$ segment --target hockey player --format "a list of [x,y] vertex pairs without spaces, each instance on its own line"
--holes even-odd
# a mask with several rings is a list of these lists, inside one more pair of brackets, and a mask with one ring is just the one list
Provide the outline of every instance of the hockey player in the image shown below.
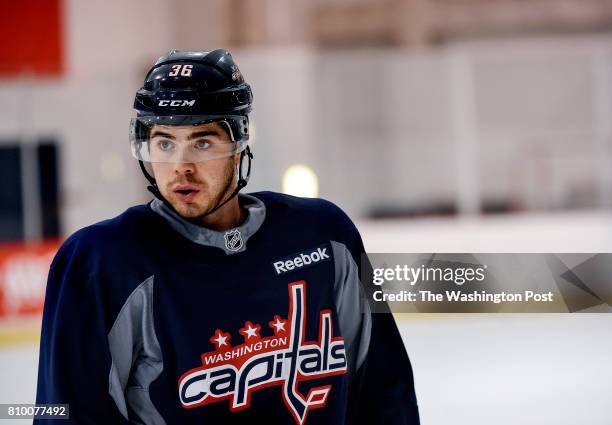
[[252,93],[228,51],[220,49],[209,52],[171,52],[154,63],[134,101],[137,116],[131,121],[130,136],[131,150],[149,182],[154,201],[133,207],[116,217],[79,230],[65,241],[51,264],[45,302],[38,374],[37,403],[68,403],[71,420],[57,423],[100,424],[333,424],[419,424],[419,418],[410,362],[391,314],[372,314],[359,279],[363,243],[352,221],[335,205],[322,199],[304,199],[271,192],[237,194],[247,183],[253,158],[248,145]]

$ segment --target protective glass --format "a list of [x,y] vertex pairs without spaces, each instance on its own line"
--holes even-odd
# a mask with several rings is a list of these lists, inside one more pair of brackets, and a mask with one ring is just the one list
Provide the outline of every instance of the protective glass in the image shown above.
[[[214,119],[191,116],[176,116],[174,117],[140,117],[132,119],[130,125],[130,142],[132,154],[137,160],[153,163],[197,163],[209,160],[233,156],[246,148],[247,140],[234,141],[231,127],[228,122],[222,119]],[[209,125],[215,122],[219,123],[219,126]]]

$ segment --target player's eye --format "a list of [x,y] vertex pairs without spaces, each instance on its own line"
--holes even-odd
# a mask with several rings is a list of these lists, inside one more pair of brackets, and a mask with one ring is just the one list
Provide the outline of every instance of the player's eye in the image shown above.
[[159,140],[157,143],[158,148],[162,151],[169,151],[173,149],[174,145],[175,144],[171,141],[166,139],[161,139],[163,140]]
[[198,140],[197,142],[196,140],[195,147],[199,150],[206,150],[210,148],[211,147],[211,143],[209,141],[205,140]]

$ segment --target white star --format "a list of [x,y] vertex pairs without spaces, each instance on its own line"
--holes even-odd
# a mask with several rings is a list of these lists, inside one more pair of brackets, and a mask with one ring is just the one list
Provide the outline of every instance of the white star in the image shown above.
[[247,338],[254,337],[256,336],[257,329],[255,327],[251,327],[250,325],[245,329],[246,335],[247,333]]
[[277,332],[280,332],[280,330],[285,330],[285,322],[280,320],[279,318],[276,318],[276,321],[271,325],[275,327]]
[[227,338],[226,336],[222,336],[220,332],[217,337],[213,340],[216,341],[218,346],[227,345],[227,341],[226,343]]

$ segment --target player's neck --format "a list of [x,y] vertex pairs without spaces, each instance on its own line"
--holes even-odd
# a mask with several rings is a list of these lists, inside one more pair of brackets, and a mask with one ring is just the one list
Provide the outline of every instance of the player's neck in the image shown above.
[[200,224],[212,230],[219,231],[223,231],[240,226],[245,221],[247,213],[243,207],[241,209],[238,196],[234,196],[231,200],[214,212],[202,218]]

